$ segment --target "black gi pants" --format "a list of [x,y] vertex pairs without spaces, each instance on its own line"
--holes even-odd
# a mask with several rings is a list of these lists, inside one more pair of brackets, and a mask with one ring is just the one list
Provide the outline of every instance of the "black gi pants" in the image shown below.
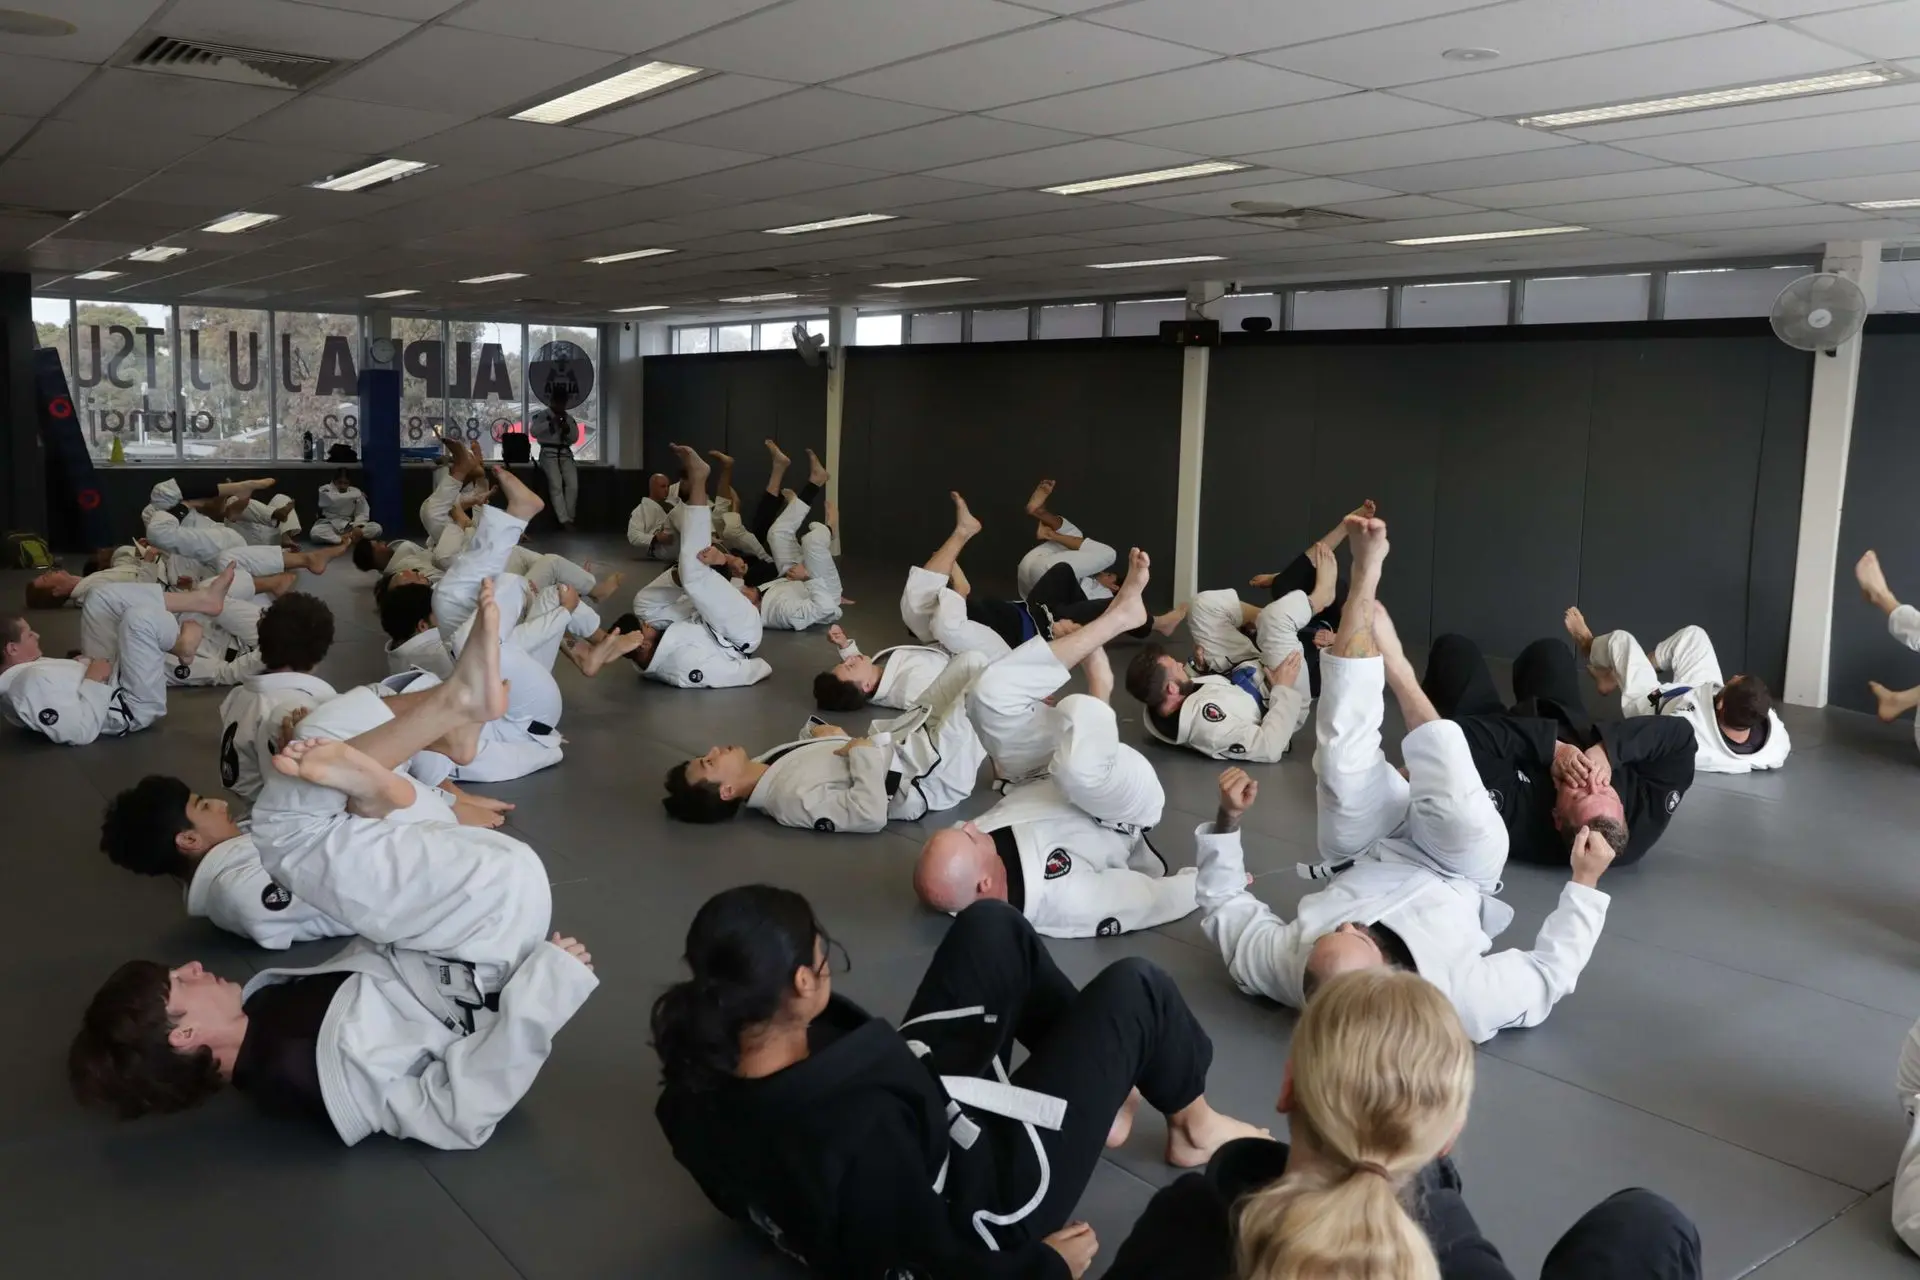
[[[1580,746],[1592,742],[1593,724],[1585,708],[1575,653],[1565,641],[1550,637],[1531,642],[1515,660],[1512,673],[1517,713],[1546,716],[1560,720]],[[1485,657],[1478,644],[1463,635],[1449,633],[1433,640],[1422,687],[1442,718],[1505,714],[1508,710],[1498,694]]]
[[[1299,632],[1304,661],[1309,673],[1311,694],[1317,699],[1321,694],[1320,649],[1313,641],[1314,634],[1319,630],[1337,631],[1341,612],[1347,591],[1347,582],[1337,581],[1335,599],[1326,609],[1314,615],[1306,627]],[[1294,590],[1310,596],[1317,581],[1317,568],[1303,551],[1276,574],[1270,586],[1270,601],[1277,601]]]
[[[758,499],[749,528],[762,545],[770,548],[770,530],[786,506],[784,496],[763,492]],[[782,576],[773,560],[761,560],[756,557],[746,557],[747,570],[745,580],[749,586],[757,588]],[[811,510],[818,502],[822,491],[819,485],[810,483],[797,492],[798,499]]]
[[[1019,911],[1005,903],[986,899],[962,910],[942,941],[902,1023],[902,1035],[931,1047],[925,1062],[934,1073],[996,1079],[992,1059],[1008,1067],[1016,1040],[1029,1056],[1010,1077],[1013,1084],[1068,1101],[1061,1130],[1035,1129],[1049,1164],[1049,1184],[1042,1201],[1024,1219],[993,1230],[1003,1248],[1042,1238],[1067,1224],[1100,1159],[1114,1118],[1135,1086],[1151,1107],[1170,1115],[1202,1096],[1212,1045],[1169,976],[1148,961],[1127,957],[1107,967],[1081,991],[1056,966],[1037,933]],[[994,1143],[1005,1194],[1000,1204],[964,1207],[1012,1213],[1034,1193],[1040,1175],[1032,1144],[1018,1125],[976,1115],[986,1130],[981,1141]],[[995,1016],[991,1024],[976,1017],[914,1021],[924,1015],[978,1006]]]
[[[1051,566],[1034,584],[1024,601],[981,599],[973,595],[967,598],[968,619],[989,627],[1012,647],[1018,647],[1026,638],[1022,617],[1031,619],[1038,633],[1051,638],[1047,620],[1067,619],[1084,625],[1104,613],[1111,602],[1105,599],[1088,600],[1071,566],[1062,561]],[[1152,631],[1150,617],[1147,622],[1123,634],[1142,639]]]

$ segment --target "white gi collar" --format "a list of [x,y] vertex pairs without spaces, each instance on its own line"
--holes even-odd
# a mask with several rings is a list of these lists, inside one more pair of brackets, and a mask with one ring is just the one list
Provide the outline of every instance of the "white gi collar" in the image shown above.
[[199,861],[185,890],[186,910],[192,918],[205,918],[208,914],[208,900],[219,877],[228,865],[252,852],[254,847],[250,833],[243,831],[240,835],[220,843],[206,853]]
[[328,682],[306,672],[264,672],[246,678],[245,686],[255,693],[282,692],[297,692],[323,698],[335,697],[335,690]]

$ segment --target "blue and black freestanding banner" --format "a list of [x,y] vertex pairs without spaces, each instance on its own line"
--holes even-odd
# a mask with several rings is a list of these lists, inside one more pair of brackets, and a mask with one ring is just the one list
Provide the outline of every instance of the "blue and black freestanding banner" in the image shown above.
[[47,466],[47,534],[55,545],[95,549],[109,544],[101,490],[57,348],[38,348],[34,352],[35,401]]
[[388,537],[396,536],[405,528],[401,481],[399,424],[400,408],[400,373],[393,369],[366,369],[359,373],[358,384],[361,412],[361,451],[362,469],[372,519],[388,531]]

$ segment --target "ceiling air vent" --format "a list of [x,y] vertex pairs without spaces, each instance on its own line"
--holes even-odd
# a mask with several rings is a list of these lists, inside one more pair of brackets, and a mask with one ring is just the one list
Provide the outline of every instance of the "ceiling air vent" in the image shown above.
[[304,89],[340,65],[334,60],[163,36],[155,36],[121,65],[143,70],[234,83],[277,88]]
[[1236,201],[1231,203],[1232,217],[1283,230],[1314,230],[1335,228],[1368,223],[1376,220],[1363,216],[1307,207],[1296,207],[1278,203],[1255,201]]

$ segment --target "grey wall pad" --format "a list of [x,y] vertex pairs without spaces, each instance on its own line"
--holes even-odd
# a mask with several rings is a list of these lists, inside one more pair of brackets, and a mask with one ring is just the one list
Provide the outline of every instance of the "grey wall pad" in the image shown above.
[[1782,344],[1773,350],[1749,565],[1746,667],[1766,679],[1777,697],[1783,690],[1798,542],[1801,493],[1804,472],[1813,359]]
[[771,436],[797,461],[788,478],[796,489],[805,481],[804,448],[825,451],[826,370],[806,365],[794,351],[646,358],[643,368],[644,469],[678,474],[668,444],[688,444],[704,451],[717,448],[733,454],[739,463],[734,482],[745,501],[762,488],[768,475],[763,441]]

